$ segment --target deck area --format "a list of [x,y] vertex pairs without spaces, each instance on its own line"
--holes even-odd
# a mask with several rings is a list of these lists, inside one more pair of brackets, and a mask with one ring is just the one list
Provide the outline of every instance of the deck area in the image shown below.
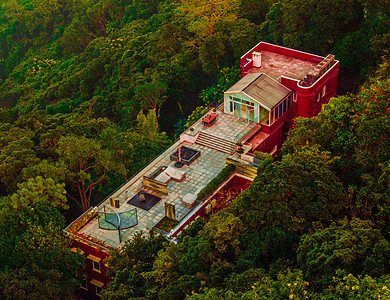
[[[82,227],[77,233],[82,237],[89,237],[94,240],[98,240],[111,247],[117,248],[121,248],[126,240],[128,240],[138,231],[147,231],[155,226],[165,215],[165,203],[175,204],[176,219],[180,221],[195,208],[187,208],[183,203],[183,197],[189,193],[193,193],[210,182],[226,165],[226,158],[232,155],[222,152],[209,147],[192,142],[181,141],[179,140],[170,147],[163,153],[114,193],[110,196],[119,199],[120,205],[115,211],[122,212],[133,208],[137,209],[138,224],[130,228],[121,230],[122,242],[119,241],[119,235],[117,230],[108,230],[99,228],[98,218],[94,218]],[[199,150],[202,154],[196,160],[189,165],[185,165],[178,170],[186,172],[186,177],[181,181],[170,180],[168,183],[168,195],[149,190],[144,187],[142,179],[144,175],[148,176],[162,166],[173,167],[175,161],[170,161],[170,154],[176,152],[178,147],[182,145],[195,150]],[[210,127],[202,125],[201,119],[192,126],[193,130],[188,129],[186,132],[194,136],[201,131],[220,138],[234,143],[238,141],[249,132],[253,128],[254,124],[247,124],[245,120],[232,115],[224,114],[221,107],[216,112],[218,116],[215,122]],[[126,202],[129,200],[141,190],[142,190],[161,198],[162,199],[147,211],[130,204]],[[98,205],[97,209],[102,210],[103,205],[109,205],[109,198]]]
[[252,123],[248,124],[246,120],[242,118],[232,115],[223,113],[223,107],[222,105],[216,110],[217,118],[213,125],[209,127],[202,125],[202,122],[199,121],[191,126],[194,130],[190,132],[190,129],[186,130],[187,134],[195,135],[200,132],[200,131],[220,138],[226,140],[236,143],[250,131],[257,123]]

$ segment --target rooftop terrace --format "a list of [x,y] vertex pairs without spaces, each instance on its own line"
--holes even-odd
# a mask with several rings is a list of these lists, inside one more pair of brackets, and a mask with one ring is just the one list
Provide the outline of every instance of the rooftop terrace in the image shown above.
[[252,67],[249,71],[249,73],[258,73],[262,72],[267,74],[280,82],[281,75],[291,78],[299,80],[303,80],[308,73],[314,69],[318,62],[312,62],[305,60],[298,59],[293,57],[280,54],[268,51],[261,50],[261,67]]
[[[231,154],[221,152],[205,145],[187,141],[183,138],[176,142],[119,189],[110,196],[119,200],[120,206],[115,210],[119,213],[133,208],[137,209],[138,224],[130,228],[121,230],[122,242],[120,242],[118,231],[99,228],[99,223],[97,218],[93,218],[76,232],[70,229],[72,224],[65,229],[65,233],[70,232],[77,235],[87,242],[87,239],[103,242],[107,246],[116,248],[120,248],[124,245],[124,241],[129,240],[138,230],[147,231],[155,226],[165,215],[165,203],[175,204],[176,219],[180,221],[190,213],[195,207],[189,208],[183,205],[183,197],[189,193],[194,193],[211,181],[226,165],[226,158],[231,157]],[[221,106],[216,112],[217,116],[215,123],[208,127],[203,125],[201,120],[192,125],[192,130],[188,129],[181,137],[195,138],[201,133],[206,133],[234,144],[251,131],[255,124],[247,124],[244,119],[223,113]],[[185,178],[181,181],[170,180],[167,185],[168,191],[167,195],[157,192],[145,187],[143,183],[143,176],[151,174],[163,166],[174,168],[175,161],[170,161],[170,155],[177,151],[178,147],[183,146],[200,151],[201,155],[189,165],[184,165],[182,168],[178,169],[186,174]],[[128,203],[129,200],[142,190],[162,199],[148,210],[145,210]],[[97,206],[98,210],[102,210],[103,206],[109,204],[108,198]]]

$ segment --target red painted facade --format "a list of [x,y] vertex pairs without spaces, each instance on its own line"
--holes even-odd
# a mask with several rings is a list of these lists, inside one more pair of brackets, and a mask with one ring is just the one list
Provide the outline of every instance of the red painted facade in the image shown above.
[[[309,84],[303,80],[296,79],[284,74],[280,76],[280,83],[292,91],[292,105],[281,117],[270,126],[261,124],[262,132],[270,135],[263,142],[249,152],[259,151],[269,153],[276,148],[278,153],[280,149],[286,132],[291,127],[294,117],[315,117],[321,110],[322,105],[328,103],[331,97],[336,96],[338,79],[339,65],[338,61],[334,60],[331,66],[325,71],[313,82]],[[293,58],[298,60],[312,63],[316,65],[321,63],[326,58],[319,56],[263,42],[261,42],[241,57],[241,73],[242,77],[249,73],[253,67],[252,54],[254,52],[260,53],[265,51]]]
[[72,240],[71,243],[72,247],[79,249],[85,257],[85,274],[86,278],[85,283],[80,288],[85,291],[94,296],[94,299],[101,299],[100,295],[98,294],[100,282],[102,284],[101,288],[106,288],[110,280],[110,279],[107,275],[108,268],[106,265],[106,261],[108,258],[108,253],[97,247],[94,247],[84,242],[76,240]]

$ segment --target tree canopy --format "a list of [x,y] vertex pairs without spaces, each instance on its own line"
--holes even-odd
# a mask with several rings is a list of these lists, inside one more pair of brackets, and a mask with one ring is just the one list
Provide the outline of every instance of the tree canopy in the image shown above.
[[[335,54],[341,65],[340,75],[349,72],[361,76],[366,83],[351,93],[331,100],[316,118],[296,120],[279,157],[264,161],[253,184],[226,209],[213,216],[207,224],[199,220],[181,235],[177,244],[172,244],[157,236],[137,236],[125,246],[124,253],[138,258],[133,260],[120,253],[112,254],[112,283],[102,297],[113,299],[136,297],[154,299],[246,299],[301,298],[326,299],[388,296],[389,282],[386,258],[389,222],[389,89],[390,11],[387,1],[357,0],[339,1],[265,0],[120,0],[69,1],[49,0],[0,0],[0,7],[0,255],[0,298],[58,299],[69,298],[81,278],[81,257],[66,248],[67,242],[60,236],[65,224],[64,216],[71,218],[97,203],[143,167],[171,143],[175,126],[180,132],[203,112],[205,107],[222,101],[222,93],[239,79],[239,57],[261,40],[321,55]],[[358,243],[356,253],[350,256],[349,245],[343,237]],[[339,249],[349,261],[335,264]],[[328,243],[330,238],[337,240],[338,250]],[[323,254],[323,260],[315,261],[314,255]]]

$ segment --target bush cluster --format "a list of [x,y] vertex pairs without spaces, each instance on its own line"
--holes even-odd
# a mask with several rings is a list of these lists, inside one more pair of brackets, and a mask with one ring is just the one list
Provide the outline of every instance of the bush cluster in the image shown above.
[[235,165],[231,164],[227,164],[215,178],[206,186],[199,192],[197,196],[197,200],[202,200],[213,192],[234,172],[236,168]]
[[272,155],[271,154],[258,151],[255,151],[254,153],[254,157],[261,160],[272,159]]

